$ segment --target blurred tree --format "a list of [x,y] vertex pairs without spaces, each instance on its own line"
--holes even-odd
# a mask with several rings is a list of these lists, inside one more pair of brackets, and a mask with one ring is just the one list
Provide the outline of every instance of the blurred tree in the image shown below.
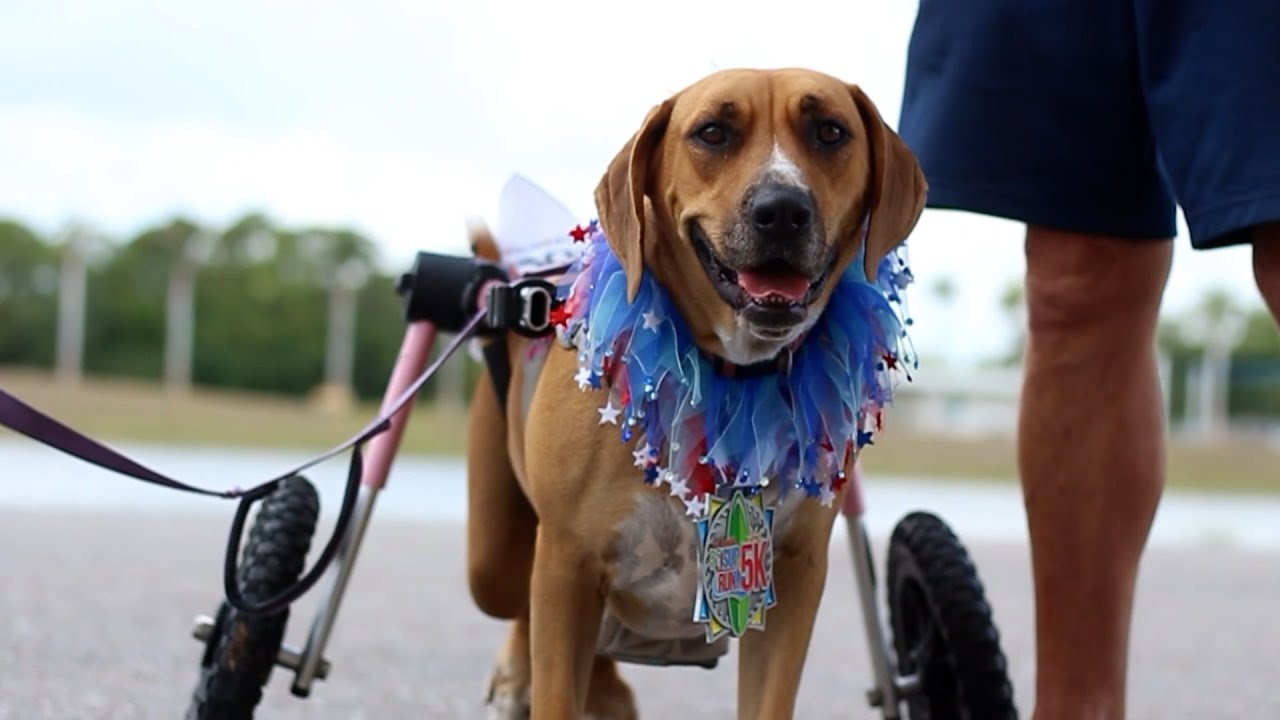
[[196,289],[194,380],[196,384],[292,394],[305,394],[321,379],[324,333],[323,293],[299,267],[299,259],[286,251],[294,235],[279,229],[264,215],[250,214],[235,222],[215,241],[209,265],[202,270]]
[[359,291],[368,280],[373,264],[373,247],[371,242],[352,231],[335,229],[307,229],[300,234],[299,242],[318,284],[326,289],[326,341],[323,394],[321,398],[329,408],[342,408],[353,396],[352,388],[357,340]]
[[55,349],[59,252],[25,226],[13,220],[0,220],[0,363],[42,367],[52,367]]
[[[367,237],[347,228],[282,228],[263,213],[248,213],[209,237],[208,251],[188,260],[202,263],[196,278],[192,374],[194,384],[301,396],[311,392],[324,378],[329,286],[338,267],[354,259],[368,267],[369,278],[355,294],[355,349],[352,367],[353,389],[361,399],[380,399],[405,331],[400,301],[394,290],[395,273],[378,272],[376,247]],[[174,217],[143,230],[124,243],[109,243],[93,252],[89,267],[86,332],[84,351],[85,371],[100,375],[159,379],[165,370],[166,296],[174,268],[200,228],[189,218]],[[54,362],[60,249],[15,221],[0,221],[0,363],[50,367]],[[462,355],[450,362],[465,363],[472,378],[477,367]],[[435,395],[435,383],[426,385],[423,401]]]
[[167,288],[172,267],[184,251],[186,241],[198,231],[198,227],[188,219],[176,217],[161,225],[145,229],[110,255],[104,264],[90,270],[89,278],[85,346],[85,368],[88,373],[129,376],[149,379],[161,377],[164,361],[166,302]]
[[1187,390],[1188,376],[1198,370],[1205,348],[1204,340],[1187,331],[1189,322],[1219,322],[1229,314],[1240,314],[1244,317],[1243,337],[1233,351],[1229,376],[1228,409],[1231,416],[1280,416],[1280,332],[1267,310],[1261,306],[1243,307],[1228,293],[1221,289],[1209,289],[1193,308],[1180,314],[1162,317],[1157,336],[1158,345],[1170,359],[1171,384],[1170,413],[1176,418],[1185,417],[1188,405]]
[[[198,384],[270,391],[302,396],[324,380],[328,307],[327,292],[333,274],[341,263],[354,258],[375,267],[374,243],[358,233],[343,228],[291,230],[279,228],[267,217],[257,213],[244,216],[224,231],[197,285],[195,380]],[[355,331],[354,389],[358,397],[371,400],[380,397],[395,359],[403,326],[391,276],[374,275],[357,295]]]

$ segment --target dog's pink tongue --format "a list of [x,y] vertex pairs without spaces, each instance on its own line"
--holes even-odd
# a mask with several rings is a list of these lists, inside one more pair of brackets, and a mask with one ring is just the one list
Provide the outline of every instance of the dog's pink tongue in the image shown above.
[[746,270],[739,270],[738,275],[738,283],[753,299],[760,300],[776,295],[792,301],[800,301],[809,289],[810,279],[801,273],[790,271],[770,271],[766,272]]

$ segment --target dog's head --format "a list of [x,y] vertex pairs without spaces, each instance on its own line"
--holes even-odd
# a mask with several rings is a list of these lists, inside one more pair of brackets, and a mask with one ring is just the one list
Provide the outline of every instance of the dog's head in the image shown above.
[[731,70],[710,75],[655,107],[609,167],[597,189],[595,198],[603,229],[627,273],[630,298],[634,299],[645,266],[671,295],[703,350],[742,365],[770,359],[805,333],[821,314],[840,275],[859,253],[866,221],[865,273],[873,280],[879,261],[911,232],[923,209],[927,185],[914,155],[882,120],[874,104],[858,88],[821,73],[792,69],[771,71]]

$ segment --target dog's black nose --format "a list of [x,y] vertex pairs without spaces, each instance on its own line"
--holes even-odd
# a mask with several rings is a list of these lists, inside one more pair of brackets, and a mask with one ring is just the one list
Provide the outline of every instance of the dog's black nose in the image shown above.
[[750,218],[755,229],[769,239],[783,241],[794,239],[808,231],[814,216],[814,207],[809,193],[800,188],[791,185],[777,184],[770,184],[762,187],[754,194],[749,206]]

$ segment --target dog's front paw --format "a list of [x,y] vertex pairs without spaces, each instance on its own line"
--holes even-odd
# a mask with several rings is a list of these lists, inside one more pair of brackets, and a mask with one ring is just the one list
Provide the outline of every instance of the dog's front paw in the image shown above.
[[530,687],[528,679],[518,677],[501,667],[497,667],[490,679],[486,699],[487,711],[486,720],[528,720],[531,712]]

